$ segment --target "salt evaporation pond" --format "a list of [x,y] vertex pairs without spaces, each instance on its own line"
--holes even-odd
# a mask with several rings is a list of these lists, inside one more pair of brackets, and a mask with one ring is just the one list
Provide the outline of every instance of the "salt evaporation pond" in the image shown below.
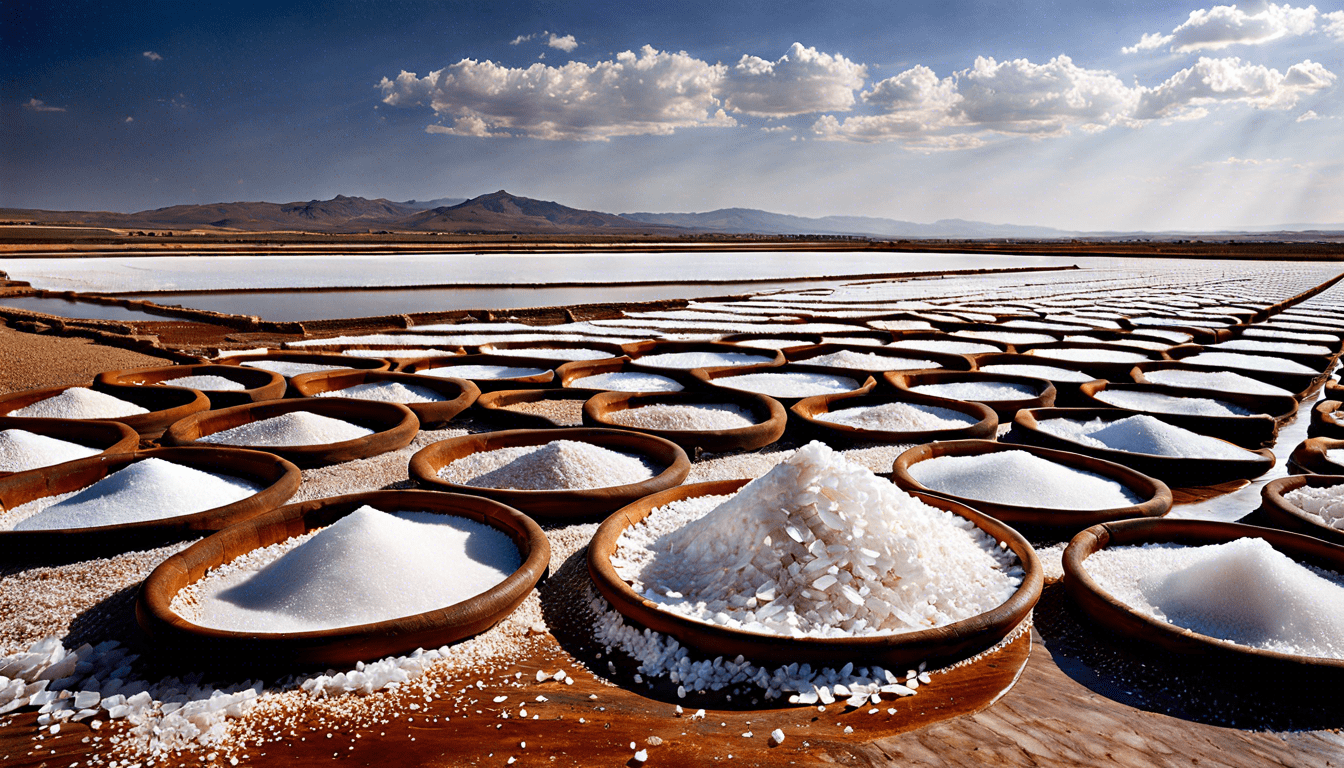
[[441,402],[445,399],[439,392],[422,386],[410,385],[397,381],[375,381],[356,385],[342,389],[317,393],[316,397],[334,397],[399,403],[403,404]]
[[1271,371],[1279,373],[1290,373],[1315,375],[1321,372],[1305,365],[1283,358],[1239,353],[1217,352],[1202,352],[1180,360],[1186,364],[1207,367],[1215,367],[1259,371]]
[[570,380],[566,386],[572,388],[600,389],[610,391],[635,392],[668,392],[683,391],[684,385],[668,377],[638,372],[614,371]]
[[1000,549],[997,541],[960,516],[924,504],[821,443],[814,441],[731,496],[698,497],[665,505],[622,533],[611,561],[618,572],[638,592],[664,610],[707,624],[788,637],[841,637],[898,634],[945,625],[989,611],[1005,602],[1021,583],[1024,574],[1013,553]]
[[936,330],[934,326],[927,321],[921,320],[901,319],[903,320],[873,320],[868,322],[867,325],[875,329],[893,331],[932,331]]
[[544,375],[549,370],[539,368],[481,364],[466,364],[416,370],[416,375],[424,375],[445,378],[481,379],[485,380],[498,379],[516,379]]
[[253,360],[242,362],[240,366],[260,369],[274,372],[286,377],[292,377],[314,372],[336,370],[342,370],[343,366],[275,360]]
[[19,472],[53,465],[98,454],[98,449],[67,441],[19,429],[0,430],[0,472]]
[[1143,499],[1121,483],[1091,472],[1074,469],[1022,451],[1010,450],[971,456],[942,456],[918,462],[908,467],[907,471],[913,479],[929,489],[963,498],[1026,507],[1066,510],[1100,510],[1126,507],[1141,503]]
[[1104,591],[1140,613],[1195,632],[1250,647],[1309,657],[1344,659],[1344,575],[1299,564],[1259,538],[1243,538],[1228,543],[1202,546],[1154,545],[1107,547],[1086,558],[1084,568]]
[[950,354],[966,355],[1002,352],[1001,348],[992,345],[973,342],[961,342],[937,339],[923,340],[899,340],[888,343],[886,347],[898,349],[921,350]]
[[990,364],[979,366],[978,370],[984,372],[1028,377],[1042,379],[1053,382],[1072,383],[1079,383],[1095,380],[1094,376],[1081,372],[1050,366],[1026,364]]
[[775,397],[807,397],[853,391],[859,388],[860,383],[851,378],[835,375],[805,372],[791,372],[787,373],[753,373],[715,379],[713,384],[730,389],[757,393]]
[[529,347],[525,348],[492,348],[488,350],[488,354],[499,356],[530,357],[568,361],[608,359],[621,356],[619,354],[595,349],[573,348]]
[[1218,417],[1234,417],[1254,415],[1254,412],[1231,402],[1199,397],[1181,397],[1146,391],[1104,389],[1095,394],[1096,399],[1114,406],[1131,410],[1173,414]]
[[1205,372],[1176,369],[1145,371],[1144,378],[1150,383],[1182,388],[1206,389],[1223,392],[1243,392],[1249,394],[1294,396],[1288,390],[1228,371]]
[[104,393],[81,387],[71,387],[54,396],[43,399],[5,414],[12,417],[33,418],[82,419],[99,419],[118,418],[149,413],[147,409],[138,405]]
[[867,371],[885,371],[931,369],[943,368],[941,364],[934,361],[914,358],[904,358],[871,353],[862,353],[849,350],[843,350],[798,361],[805,364],[844,368],[849,368]]
[[1074,442],[1095,447],[1140,454],[1163,456],[1174,458],[1199,458],[1225,460],[1261,461],[1264,457],[1224,441],[1171,425],[1153,417],[1141,414],[1117,420],[1096,419],[1084,422],[1063,418],[1040,420],[1037,425],[1043,432]]
[[865,430],[895,432],[913,432],[963,428],[978,422],[975,418],[959,411],[935,406],[910,403],[895,402],[869,406],[861,406],[819,413],[813,417],[817,420]]
[[973,339],[980,339],[1018,345],[1056,343],[1058,339],[1050,335],[1026,332],[1002,331],[991,331],[964,330],[952,332],[952,335],[965,337]]
[[136,462],[72,494],[36,500],[13,510],[13,518],[23,516],[11,529],[17,531],[85,528],[165,519],[198,513],[246,499],[262,490],[262,486],[245,479],[215,474],[155,458],[148,458]]
[[922,394],[950,399],[983,402],[990,402],[1034,398],[1038,396],[1036,389],[1028,385],[1009,382],[979,381],[964,381],[919,385],[911,388],[912,391]]
[[641,365],[650,367],[687,370],[697,368],[728,367],[738,367],[771,363],[775,359],[742,352],[711,352],[692,351],[686,352],[659,353],[640,356],[635,361]]
[[1028,350],[1026,354],[1047,359],[1084,363],[1135,363],[1146,362],[1152,359],[1145,355],[1117,350],[1110,350],[1086,348],[1063,348],[1061,349],[1036,349]]
[[536,491],[589,489],[628,485],[651,479],[662,471],[640,456],[578,441],[556,440],[543,445],[515,446],[474,453],[451,462],[438,471],[438,476],[447,482],[474,487]]
[[155,383],[156,385],[182,387],[204,391],[241,391],[247,388],[243,383],[220,376],[210,375],[189,375],[160,381]]
[[221,630],[269,633],[317,631],[390,620],[444,608],[490,591],[521,567],[521,556],[510,536],[492,526],[466,518],[425,512],[384,512],[365,505],[311,535],[250,552],[217,569],[173,602],[173,610],[198,625]]
[[341,420],[306,411],[299,410],[274,417],[256,421],[200,437],[197,442],[229,445],[267,447],[288,447],[330,444],[352,440],[374,434],[373,430]]
[[1242,351],[1251,351],[1308,355],[1329,356],[1333,353],[1329,348],[1321,346],[1287,342],[1279,342],[1259,341],[1252,339],[1236,339],[1214,345],[1209,348]]
[[682,431],[705,431],[738,429],[748,427],[757,423],[749,410],[732,404],[697,404],[679,405],[658,404],[609,412],[604,418],[622,426],[659,430]]
[[1344,484],[1316,487],[1305,485],[1284,495],[1284,499],[1331,528],[1344,531]]

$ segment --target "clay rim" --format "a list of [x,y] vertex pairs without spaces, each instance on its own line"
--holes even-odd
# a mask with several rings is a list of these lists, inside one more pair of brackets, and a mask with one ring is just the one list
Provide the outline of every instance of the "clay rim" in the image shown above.
[[492,391],[497,389],[525,387],[546,387],[556,380],[556,361],[537,358],[483,354],[469,354],[421,358],[398,366],[397,372],[418,375],[424,378],[467,378],[459,377],[435,376],[424,372],[428,370],[450,369],[457,366],[470,365],[496,365],[505,367],[541,369],[544,373],[506,378],[482,378],[470,379],[481,391]]
[[147,385],[185,389],[177,385],[166,385],[161,382],[188,376],[214,375],[243,384],[244,390],[200,390],[210,397],[212,393],[217,396],[231,394],[236,397],[245,397],[255,401],[283,398],[286,386],[285,378],[276,372],[242,366],[208,363],[206,364],[141,368],[104,371],[95,377],[95,384],[120,387]]
[[840,393],[827,393],[834,394],[867,393],[877,387],[877,380],[872,374],[848,369],[792,363],[788,363],[782,366],[747,366],[732,368],[702,369],[692,369],[691,374],[701,387],[710,387],[717,391],[758,394],[769,397],[788,407],[808,397],[814,397],[818,395],[788,396],[773,395],[730,387],[716,381],[720,379],[728,379],[738,376],[759,373],[785,374],[794,373],[815,373],[846,378],[856,381],[858,388]]
[[[972,357],[965,355],[934,351],[899,349],[883,346],[858,345],[829,342],[807,347],[790,348],[785,356],[790,365],[804,365],[852,372],[850,377],[865,376],[880,376],[890,372],[909,373],[931,371],[955,371],[960,372],[973,371],[977,368]],[[929,367],[887,370],[873,370],[861,368],[851,368],[814,362],[815,358],[842,351],[869,354],[896,360],[922,360],[938,364]]]
[[1273,523],[1273,527],[1314,536],[1332,543],[1344,545],[1344,530],[1333,528],[1286,499],[1287,494],[1304,486],[1327,487],[1344,484],[1344,475],[1309,474],[1305,475],[1291,475],[1268,482],[1262,489],[1261,496],[1262,500],[1261,513]]
[[27,418],[10,416],[13,411],[55,396],[68,389],[82,387],[108,394],[149,409],[148,413],[78,421],[115,421],[129,426],[143,436],[152,437],[179,419],[207,410],[210,404],[207,395],[197,390],[174,387],[94,387],[75,384],[71,385],[24,390],[0,396],[0,417]]
[[1292,451],[1289,461],[1290,469],[1295,466],[1309,474],[1331,475],[1344,474],[1344,465],[1330,461],[1327,457],[1327,451],[1344,448],[1344,440],[1322,437],[1307,438]]
[[[338,646],[353,641],[382,638],[391,646],[399,635],[423,632],[428,626],[463,625],[488,620],[491,626],[511,614],[550,567],[550,543],[537,523],[517,510],[490,499],[418,490],[391,491],[381,490],[320,499],[281,507],[203,539],[159,564],[143,582],[137,594],[136,609],[138,623],[155,641],[192,642],[201,638],[250,646],[258,642],[279,641],[302,645]],[[490,590],[463,601],[426,612],[375,622],[324,630],[281,633],[231,631],[200,626],[170,610],[172,600],[182,588],[203,578],[209,570],[249,552],[331,524],[365,504],[386,511],[423,511],[469,518],[487,524],[509,536],[518,548],[522,562],[519,568]],[[505,611],[489,604],[502,598],[512,603]],[[242,545],[230,556],[231,544]]]
[[[762,661],[783,661],[874,658],[876,653],[899,658],[902,651],[909,654],[908,662],[952,660],[938,655],[935,649],[956,643],[960,649],[969,643],[984,650],[1013,632],[1029,614],[1040,596],[1044,581],[1043,569],[1032,546],[1010,526],[952,500],[924,494],[911,494],[929,505],[964,517],[1000,542],[1007,542],[1024,570],[1023,582],[1008,600],[990,611],[943,626],[904,633],[840,638],[798,638],[736,630],[693,620],[661,609],[636,593],[619,575],[610,561],[623,530],[645,519],[654,508],[682,499],[711,495],[728,495],[736,492],[751,480],[737,479],[686,485],[648,496],[615,512],[600,525],[588,547],[588,570],[598,590],[622,616],[642,626],[663,625],[659,630],[709,655],[725,655],[721,644],[732,644],[733,649],[750,647]],[[965,658],[978,651],[952,657]]]
[[388,360],[381,358],[367,358],[328,353],[283,350],[266,353],[235,355],[217,358],[214,364],[249,367],[241,365],[246,362],[267,361],[306,363],[338,366],[342,369],[375,370],[388,370],[391,364]]
[[[301,410],[343,420],[374,430],[373,434],[350,440],[316,445],[294,446],[264,446],[265,450],[287,458],[294,457],[309,461],[319,461],[325,455],[360,451],[371,443],[382,442],[395,443],[394,447],[385,448],[367,456],[398,449],[408,444],[419,430],[419,420],[410,409],[402,404],[352,400],[343,398],[298,398],[248,404],[193,414],[171,425],[162,437],[166,444],[180,446],[194,445],[202,437],[237,426]],[[248,417],[238,423],[205,432],[200,430],[202,423],[224,422],[237,415]],[[262,447],[210,443],[209,445],[257,450]],[[358,404],[357,410],[376,413],[376,419],[364,413],[351,416],[352,404]]]
[[[622,392],[606,392],[593,396],[586,401],[583,410],[584,422],[591,422],[598,427],[636,431],[656,436],[684,446],[712,439],[716,450],[730,450],[732,445],[741,448],[756,448],[773,443],[781,437],[787,425],[787,412],[779,401],[764,395],[740,392],[730,394],[726,390],[720,392],[687,391],[649,394]],[[719,430],[667,430],[623,425],[605,419],[610,413],[653,405],[691,405],[696,404],[727,404],[739,406],[749,411],[757,421],[749,426]]]
[[[1047,379],[1010,374],[976,371],[965,372],[940,371],[915,373],[907,372],[888,372],[883,375],[885,382],[893,389],[913,395],[935,398],[942,404],[948,402],[977,402],[990,408],[1001,417],[1009,417],[1020,409],[1053,405],[1059,392],[1053,383]],[[1029,385],[1037,392],[1036,396],[999,400],[961,400],[916,392],[912,387],[949,382],[996,382]]]
[[[140,439],[139,433],[128,425],[114,421],[30,418],[0,416],[0,431],[17,429],[78,444],[88,448],[99,448],[98,456],[132,452],[137,449]],[[0,478],[15,474],[14,472],[0,472]]]
[[[635,373],[660,376],[675,381],[683,387],[682,391],[695,390],[702,387],[701,382],[692,376],[690,371],[679,369],[650,369],[633,366],[629,357],[623,356],[616,358],[591,361],[572,361],[556,367],[556,381],[561,389],[577,392],[586,393],[590,396],[606,392],[621,392],[625,390],[611,390],[580,386],[575,386],[571,383],[588,377],[608,373]],[[649,394],[666,393],[666,390],[638,392],[634,394]]]
[[693,368],[655,366],[640,362],[641,358],[655,355],[691,352],[721,353],[766,358],[766,362],[737,365],[707,366],[707,370],[734,369],[761,366],[781,366],[787,359],[781,350],[764,348],[746,348],[730,342],[716,341],[645,340],[622,345],[628,362],[627,369],[635,371],[665,375],[669,372],[688,374]]
[[1206,398],[1234,404],[1258,412],[1245,416],[1204,416],[1200,418],[1224,421],[1230,424],[1244,423],[1237,420],[1269,418],[1280,424],[1287,421],[1296,415],[1300,404],[1296,399],[1286,395],[1259,395],[1190,387],[1176,387],[1164,384],[1117,382],[1106,380],[1098,380],[1080,385],[1080,391],[1084,398],[1095,407],[1135,413],[1144,413],[1152,415],[1172,415],[1153,411],[1140,411],[1111,404],[1098,398],[1096,394],[1104,390],[1147,392],[1183,398]]
[[[795,417],[808,426],[846,440],[894,443],[966,439],[992,439],[996,435],[999,419],[994,409],[982,403],[946,399],[903,390],[892,392],[845,393],[804,398],[793,405],[789,410]],[[978,421],[960,428],[916,431],[895,431],[873,430],[817,419],[816,415],[859,407],[878,405],[898,402],[939,407],[969,415]]]
[[1306,555],[1309,561],[1337,572],[1344,572],[1344,548],[1302,534],[1241,524],[1188,519],[1176,520],[1142,519],[1110,522],[1093,526],[1077,534],[1066,547],[1063,557],[1064,584],[1075,604],[1098,621],[1122,633],[1127,639],[1154,642],[1169,650],[1198,654],[1232,654],[1242,658],[1301,667],[1344,671],[1344,660],[1302,656],[1245,646],[1198,633],[1145,615],[1114,598],[1087,573],[1084,563],[1087,557],[1105,547],[1152,543],[1213,544],[1249,537],[1263,538],[1281,552],[1300,562],[1299,556]]
[[[481,394],[474,405],[481,411],[487,412],[488,417],[517,423],[520,428],[568,428],[542,415],[509,410],[507,406],[525,402],[535,402],[547,400],[557,400],[585,402],[591,396],[585,389],[551,389],[498,390]],[[528,427],[522,427],[523,424],[533,425]]]
[[398,372],[384,371],[318,371],[294,377],[290,382],[294,390],[304,397],[316,397],[319,393],[339,391],[370,382],[389,381],[426,388],[443,395],[445,399],[437,402],[404,404],[415,414],[422,424],[439,424],[449,421],[476,402],[480,394],[479,388],[470,380],[442,377],[418,376]]

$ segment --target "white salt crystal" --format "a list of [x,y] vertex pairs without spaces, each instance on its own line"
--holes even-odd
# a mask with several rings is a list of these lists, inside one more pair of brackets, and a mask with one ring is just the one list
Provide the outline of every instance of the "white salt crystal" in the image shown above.
[[953,332],[951,335],[982,339],[1010,344],[1024,345],[1031,344],[1043,344],[1054,343],[1058,341],[1054,336],[1036,333],[1007,331],[988,331],[964,330]]
[[1043,379],[1053,382],[1084,382],[1094,380],[1094,376],[1081,372],[1050,366],[1026,364],[990,364],[978,367],[982,372],[1022,376]]
[[148,409],[104,393],[81,387],[71,387],[54,396],[43,399],[4,415],[13,417],[40,418],[89,419],[118,418],[134,415],[149,413]]
[[1325,452],[1325,457],[1327,461],[1337,465],[1344,466],[1344,449],[1340,449],[1330,449]]
[[340,370],[348,366],[295,362],[276,360],[256,360],[241,362],[242,366],[271,371],[286,377],[291,377],[319,371]]
[[1142,354],[1115,350],[1084,348],[1059,348],[1055,349],[1036,349],[1028,350],[1025,354],[1049,359],[1088,363],[1138,363],[1150,360],[1148,356]]
[[715,379],[713,383],[718,386],[741,391],[748,391],[778,397],[804,397],[853,391],[860,387],[860,383],[852,378],[835,375],[807,372],[788,372],[784,373],[755,373],[724,377]]
[[922,320],[902,319],[897,320],[873,320],[866,323],[871,327],[881,330],[897,331],[914,330],[918,331],[925,330],[933,331],[934,327],[931,323]]
[[348,441],[374,434],[373,430],[341,420],[306,411],[301,410],[249,423],[201,437],[197,442],[229,445],[279,447],[320,445]]
[[622,426],[661,430],[690,431],[725,430],[744,428],[756,423],[750,411],[742,407],[730,404],[702,404],[676,405],[657,404],[611,412],[605,418]]
[[1244,392],[1249,394],[1293,396],[1288,390],[1241,375],[1227,371],[1206,372],[1177,369],[1146,371],[1143,377],[1150,383],[1185,388],[1205,389],[1228,392]]
[[247,632],[298,632],[337,628],[399,618],[450,606],[491,590],[521,566],[521,556],[509,536],[491,526],[461,517],[423,512],[386,513],[364,505],[259,569],[238,569],[231,576],[200,585],[199,614],[191,619],[200,626]]
[[1011,450],[972,456],[942,456],[912,464],[907,470],[912,478],[927,488],[961,497],[1003,504],[1051,509],[1086,510],[1121,508],[1140,503],[1143,499],[1122,484],[1094,473],[1074,469],[1022,451]]
[[1321,372],[1310,367],[1288,359],[1264,355],[1253,355],[1240,353],[1218,352],[1202,352],[1189,357],[1182,358],[1181,362],[1190,365],[1283,373],[1316,374]]
[[1096,398],[1111,405],[1137,411],[1218,417],[1233,417],[1254,415],[1252,411],[1230,402],[1198,397],[1181,397],[1147,391],[1103,389],[1095,394]]
[[220,376],[212,375],[191,375],[158,381],[155,385],[182,387],[205,391],[241,391],[247,389],[243,383]]
[[612,450],[588,443],[566,440],[558,440],[542,445],[509,447],[474,453],[456,460],[441,468],[437,475],[448,482],[476,487],[528,490],[573,490],[628,485],[650,479],[660,472],[639,456]]
[[1041,430],[1064,439],[1096,447],[1128,452],[1177,458],[1204,458],[1226,460],[1258,461],[1262,459],[1259,455],[1222,440],[1210,437],[1168,424],[1151,416],[1141,414],[1117,420],[1096,419],[1085,422],[1062,418],[1047,419],[1037,423]]
[[741,352],[715,352],[692,351],[650,354],[638,357],[636,361],[641,365],[651,367],[675,369],[687,369],[714,367],[736,367],[769,363],[774,362],[773,358]]
[[986,381],[963,381],[921,385],[912,387],[912,391],[933,396],[965,401],[988,402],[1034,398],[1038,395],[1037,389],[1029,385],[1010,382]]
[[1332,354],[1331,348],[1322,346],[1288,342],[1275,342],[1250,339],[1237,339],[1212,345],[1208,348],[1231,350],[1286,353],[1291,354],[1328,356]]
[[95,455],[100,452],[98,449],[18,429],[0,430],[0,472],[17,472],[49,466],[64,462]]
[[896,357],[872,353],[862,353],[849,350],[839,351],[799,361],[806,364],[874,371],[932,369],[942,368],[941,364],[930,360]]
[[553,360],[571,361],[607,359],[620,356],[620,354],[593,349],[575,348],[528,347],[524,348],[490,348],[487,353],[499,356],[532,357]]
[[1004,351],[1000,348],[992,345],[968,341],[964,342],[940,339],[899,339],[886,345],[887,347],[900,349],[923,350],[952,354],[966,355],[988,353],[995,353]]
[[416,374],[429,376],[471,379],[512,379],[539,376],[546,373],[548,369],[481,364],[466,364],[416,370]]
[[397,381],[384,380],[364,383],[342,389],[317,393],[317,397],[338,397],[407,404],[408,403],[424,403],[444,401],[444,396],[434,390],[419,385],[410,385]]
[[660,392],[683,391],[683,385],[670,378],[648,373],[616,371],[589,376],[571,380],[566,386],[574,388],[600,389],[611,391],[636,392]]
[[969,415],[952,409],[920,404],[894,402],[871,406],[862,406],[821,413],[814,416],[818,420],[872,431],[909,432],[963,428],[978,421]]
[[47,530],[92,527],[162,519],[192,514],[227,505],[249,497],[261,490],[261,486],[247,480],[210,473],[155,458],[146,458],[107,476],[70,497],[45,508],[15,525],[14,530]]
[[1316,487],[1305,485],[1284,495],[1284,500],[1296,506],[1308,514],[1318,518],[1326,525],[1339,530],[1344,530],[1344,484]]

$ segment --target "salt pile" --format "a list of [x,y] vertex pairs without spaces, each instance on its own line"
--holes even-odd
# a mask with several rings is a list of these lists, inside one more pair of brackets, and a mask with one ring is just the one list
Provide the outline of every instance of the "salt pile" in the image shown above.
[[872,353],[861,353],[847,350],[836,352],[799,361],[805,364],[874,371],[932,369],[942,368],[941,364],[931,360],[895,357]]
[[699,352],[691,351],[653,354],[641,356],[636,359],[637,363],[650,367],[678,369],[689,369],[711,367],[733,367],[771,363],[775,359],[741,352]]
[[938,339],[921,340],[917,339],[898,340],[885,345],[891,348],[903,349],[922,350],[952,354],[964,354],[964,355],[1002,352],[1001,348],[996,346],[968,341],[962,342]]
[[429,376],[471,379],[512,379],[539,376],[547,373],[548,369],[494,365],[475,365],[467,364],[416,370],[416,374]]
[[1029,385],[1009,382],[983,381],[964,381],[922,385],[910,388],[913,392],[939,397],[958,400],[991,402],[1035,398],[1039,394],[1035,388]]
[[572,388],[581,388],[628,392],[664,392],[683,391],[684,385],[670,378],[653,374],[635,372],[615,371],[570,380],[566,386]]
[[1152,359],[1145,355],[1117,350],[1096,349],[1088,348],[1064,348],[1060,349],[1031,349],[1025,354],[1051,359],[1087,363],[1134,363],[1145,362]]
[[1220,367],[1258,371],[1270,371],[1279,373],[1318,374],[1320,371],[1288,359],[1264,355],[1253,355],[1241,353],[1213,352],[1202,352],[1181,360],[1181,362],[1192,365],[1211,367]]
[[713,383],[718,386],[741,391],[748,391],[775,397],[804,397],[853,391],[860,387],[860,383],[851,378],[827,374],[804,372],[793,372],[789,373],[757,373],[726,377],[715,379]]
[[622,534],[611,562],[636,591],[662,608],[701,622],[747,631],[795,637],[838,637],[903,633],[945,625],[986,612],[1008,600],[1024,576],[1015,556],[963,518],[922,503],[822,444],[814,441],[731,497],[701,497],[663,506]]
[[768,338],[762,338],[758,339],[748,339],[732,342],[739,346],[752,348],[773,349],[783,349],[791,347],[811,345],[814,342],[803,339]]
[[343,389],[317,393],[317,397],[339,397],[407,404],[418,403],[441,402],[445,400],[443,395],[426,387],[415,385],[408,385],[398,381],[389,381],[385,380],[360,384]]
[[1288,390],[1238,374],[1226,371],[1206,372],[1177,369],[1146,371],[1143,376],[1149,383],[1160,384],[1174,387],[1204,389],[1227,392],[1242,392],[1261,395],[1280,395],[1293,396]]
[[954,331],[951,335],[982,339],[1017,345],[1056,343],[1059,339],[1050,335],[1029,332],[964,330],[962,331]]
[[1340,530],[1344,530],[1344,485],[1337,485],[1318,487],[1305,485],[1284,495],[1284,500],[1296,506],[1308,514],[1320,519],[1325,525]]
[[319,445],[348,441],[374,434],[373,430],[344,421],[303,410],[299,410],[274,417],[252,422],[200,437],[197,442],[227,445],[281,447]]
[[5,414],[12,417],[40,418],[89,419],[120,418],[150,412],[146,409],[140,406],[112,396],[83,387],[71,387],[54,396],[43,399]]
[[1085,569],[1104,590],[1136,611],[1194,632],[1251,647],[1310,657],[1344,658],[1344,576],[1298,564],[1262,539],[1245,538],[1222,544],[1201,546],[1157,545],[1109,547],[1090,555],[1084,563]]
[[243,383],[223,377],[214,375],[191,375],[155,382],[161,386],[174,386],[206,391],[241,391],[247,389]]
[[1084,382],[1094,380],[1094,376],[1081,372],[1050,366],[1026,364],[992,364],[979,366],[982,372],[1022,376],[1043,379],[1053,382]]
[[756,421],[748,409],[733,404],[705,404],[671,405],[660,404],[609,412],[606,419],[622,426],[659,430],[694,431],[727,430],[744,428],[754,425]]
[[1191,397],[1180,397],[1159,393],[1141,391],[1104,389],[1095,394],[1097,399],[1116,407],[1139,411],[1217,417],[1234,417],[1254,415],[1252,411],[1230,402],[1207,398]]
[[387,513],[364,505],[266,564],[245,564],[197,584],[197,614],[188,617],[201,626],[226,630],[269,633],[315,631],[396,619],[446,607],[490,591],[520,567],[522,558],[510,536],[492,526],[461,517],[423,512]]
[[502,356],[531,357],[568,361],[607,359],[620,356],[619,353],[612,353],[594,349],[574,348],[526,347],[528,348],[491,348],[487,350],[489,354]]
[[1137,415],[1117,420],[1096,419],[1085,422],[1062,418],[1048,419],[1037,422],[1041,430],[1061,438],[1086,445],[1133,453],[1180,458],[1200,458],[1226,460],[1260,461],[1262,457],[1225,441],[1202,435],[1168,424],[1148,415]]
[[474,487],[539,491],[588,489],[628,485],[651,479],[660,471],[638,456],[579,441],[557,440],[543,445],[518,446],[474,453],[451,462],[439,470],[438,476],[447,482]]
[[100,450],[75,443],[19,429],[0,430],[0,472],[19,472],[53,465],[98,454]]
[[13,530],[49,530],[93,527],[163,519],[192,514],[234,503],[254,495],[261,490],[261,486],[248,480],[209,473],[156,458],[146,458],[107,476],[70,497],[46,507],[17,523]]
[[1298,343],[1261,341],[1250,339],[1236,339],[1214,345],[1212,348],[1246,351],[1275,352],[1293,354],[1327,356],[1333,354],[1328,347]]
[[271,371],[286,377],[292,377],[312,372],[334,370],[342,370],[343,366],[273,360],[255,360],[241,363],[242,366]]
[[919,404],[894,402],[871,406],[863,406],[821,413],[814,416],[818,420],[865,430],[895,432],[913,432],[963,428],[977,422],[972,416],[951,409]]
[[929,489],[965,498],[1026,507],[1071,510],[1094,510],[1126,507],[1141,503],[1143,499],[1121,483],[1094,473],[1074,469],[1022,451],[1010,450],[971,456],[942,456],[912,464],[907,470],[912,478]]

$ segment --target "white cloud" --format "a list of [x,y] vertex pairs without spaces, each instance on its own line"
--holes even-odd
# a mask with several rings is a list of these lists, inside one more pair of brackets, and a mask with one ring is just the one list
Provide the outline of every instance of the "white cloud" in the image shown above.
[[1328,87],[1337,77],[1318,63],[1307,60],[1289,67],[1286,73],[1260,65],[1245,63],[1236,57],[1216,59],[1202,56],[1195,65],[1177,72],[1156,88],[1144,89],[1133,116],[1140,120],[1163,119],[1184,119],[1201,116],[1197,111],[1217,103],[1237,103],[1259,109],[1289,109],[1295,106],[1301,96]]
[[134,118],[131,116],[127,116],[124,121],[126,123],[130,123],[134,122]]
[[978,57],[973,67],[959,73],[957,86],[962,99],[957,108],[962,122],[1000,132],[1051,135],[1066,133],[1070,126],[1089,127],[1112,125],[1132,110],[1136,100],[1134,89],[1125,85],[1115,74],[1102,70],[1091,70],[1078,67],[1069,57],[1060,55],[1040,66],[1025,59],[997,62],[992,58]]
[[29,101],[23,104],[24,108],[36,112],[65,112],[67,108],[47,105],[44,101],[31,97]]
[[579,45],[576,39],[573,35],[558,36],[554,34],[550,34],[547,44],[550,48],[557,49],[568,53],[574,51]]
[[1219,50],[1234,45],[1260,45],[1287,37],[1308,34],[1315,29],[1318,12],[1314,5],[1303,8],[1270,3],[1257,13],[1249,13],[1233,4],[1192,11],[1187,19],[1168,35],[1154,33],[1144,34],[1137,45],[1121,49],[1126,53],[1151,50],[1170,44],[1172,52],[1190,52],[1204,50]]
[[144,51],[141,55],[152,61],[160,61],[164,58],[161,55],[153,51]]
[[520,35],[514,38],[509,44],[515,46],[520,44],[524,42],[528,42],[536,37],[535,33],[530,35]]
[[616,136],[669,134],[678,128],[736,125],[722,110],[713,90],[724,77],[724,67],[698,60],[683,52],[669,53],[646,46],[638,54],[627,50],[611,60],[588,64],[577,61],[554,67],[537,63],[522,69],[468,59],[421,77],[403,71],[394,81],[384,78],[380,85],[384,103],[395,106],[428,105],[449,125],[430,126],[429,132],[479,136],[519,136],[558,140],[607,140]]
[[1295,121],[1300,123],[1320,119],[1320,116],[1313,110],[1308,110],[1300,115]]
[[1344,10],[1324,14],[1322,15],[1323,25],[1323,31],[1332,38],[1337,41],[1344,42]]
[[838,54],[827,54],[795,42],[784,56],[773,62],[752,55],[743,55],[736,65],[728,69],[721,91],[725,106],[732,111],[755,116],[781,117],[826,111],[849,111],[855,103],[855,92],[863,86],[866,69]]

